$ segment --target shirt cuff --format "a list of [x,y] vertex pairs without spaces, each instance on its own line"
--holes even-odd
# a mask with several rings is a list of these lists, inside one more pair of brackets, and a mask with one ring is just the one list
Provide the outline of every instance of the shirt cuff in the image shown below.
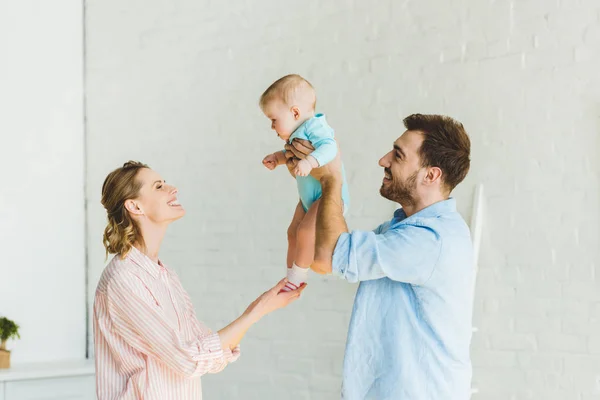
[[198,354],[192,358],[196,361],[205,360],[207,359],[216,360],[220,359],[224,357],[224,352],[221,346],[221,342],[218,333],[213,333],[209,335],[201,338],[200,338],[197,344],[198,348]]
[[320,161],[311,154],[306,157],[306,160],[311,164],[312,168],[317,168],[321,166]]
[[226,362],[229,363],[235,362],[239,357],[241,353],[240,351],[240,347],[239,345],[232,349],[232,350],[228,348],[224,350],[224,357]]
[[346,279],[346,270],[348,269],[350,254],[350,234],[344,231],[339,237],[335,248],[333,253],[332,260],[332,274],[341,278]]

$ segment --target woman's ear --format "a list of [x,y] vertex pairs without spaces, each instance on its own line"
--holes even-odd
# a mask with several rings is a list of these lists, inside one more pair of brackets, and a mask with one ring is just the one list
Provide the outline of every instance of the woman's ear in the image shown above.
[[141,215],[144,213],[143,212],[139,206],[139,204],[133,200],[130,199],[125,201],[125,207],[127,211],[134,215]]

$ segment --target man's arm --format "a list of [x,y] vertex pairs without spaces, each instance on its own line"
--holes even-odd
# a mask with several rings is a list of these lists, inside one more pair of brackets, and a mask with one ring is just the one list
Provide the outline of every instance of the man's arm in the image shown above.
[[332,262],[333,273],[350,282],[355,282],[379,279],[385,277],[395,281],[419,285],[423,284],[431,277],[438,261],[442,247],[442,242],[438,233],[429,227],[421,225],[402,225],[379,234],[371,231],[355,231],[341,234],[337,242]]
[[[343,214],[343,205],[341,192],[342,185],[341,159],[339,149],[332,161],[311,171],[311,175],[322,183],[322,196],[317,215],[315,253],[315,259],[311,267],[315,272],[322,274],[332,273],[332,256],[340,235],[348,230]],[[315,149],[308,140],[294,139],[291,145],[285,145],[286,150],[293,154],[294,160],[306,158]],[[291,157],[288,161],[288,169],[293,162]]]
[[342,178],[341,161],[339,150],[332,161],[321,167],[312,170],[311,175],[320,181],[322,188],[322,197],[317,214],[315,252],[315,259],[311,267],[315,272],[322,274],[328,274],[332,272],[332,257],[337,242],[340,235],[348,230],[343,214],[342,187],[343,180]]

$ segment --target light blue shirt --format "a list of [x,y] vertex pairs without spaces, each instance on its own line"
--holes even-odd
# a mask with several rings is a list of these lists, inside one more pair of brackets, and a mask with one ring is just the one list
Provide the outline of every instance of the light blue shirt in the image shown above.
[[353,400],[469,400],[472,370],[469,350],[472,328],[473,279],[474,275],[472,246],[468,227],[456,210],[455,200],[451,198],[432,205],[409,217],[401,209],[396,211],[392,220],[381,225],[372,232],[357,231],[342,234],[337,243],[333,257],[332,272],[351,282],[360,282],[355,299],[347,340],[343,371],[342,398]]
[[[334,131],[327,122],[324,114],[319,113],[302,124],[293,132],[288,141],[290,144],[294,138],[309,140],[315,149],[311,154],[321,166],[325,165],[333,160],[337,154],[337,144],[334,138]],[[310,176],[304,177],[296,176],[298,190],[301,202],[305,211],[308,211],[312,204],[322,196],[322,189],[319,181]],[[342,163],[343,186],[342,187],[342,198],[344,205],[344,212],[348,211],[350,204],[350,197],[346,177],[345,169]]]

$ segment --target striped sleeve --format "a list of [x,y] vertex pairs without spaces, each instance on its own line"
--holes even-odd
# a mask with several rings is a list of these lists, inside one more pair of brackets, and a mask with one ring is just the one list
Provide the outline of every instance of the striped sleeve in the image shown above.
[[[171,275],[173,285],[184,300],[184,306],[187,314],[186,317],[190,320],[196,335],[200,337],[212,334],[212,331],[201,322],[197,317],[193,304],[189,295],[182,285],[176,273],[172,270]],[[207,372],[211,373],[216,373],[221,371],[228,363],[234,362],[240,357],[240,346],[238,345],[232,349],[227,348],[223,350],[223,355],[225,362],[223,365],[217,366]]]
[[156,304],[149,290],[140,279],[133,274],[125,271],[113,277],[107,288],[107,299],[108,313],[116,333],[120,335],[127,344],[142,353],[159,360],[171,369],[188,378],[199,376],[209,372],[223,369],[226,364],[225,355],[221,347],[220,339],[217,333],[207,332],[192,341],[185,341],[170,325]]

